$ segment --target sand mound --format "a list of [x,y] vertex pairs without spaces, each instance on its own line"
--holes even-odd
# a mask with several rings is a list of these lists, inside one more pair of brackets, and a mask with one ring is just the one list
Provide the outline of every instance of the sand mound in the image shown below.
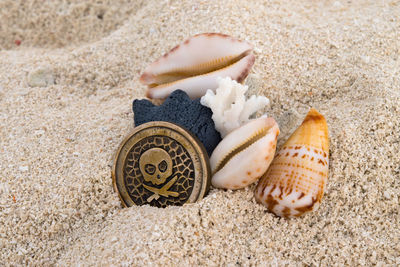
[[69,1],[37,1],[33,0],[23,1],[0,1],[0,49],[15,49],[18,47],[57,48],[85,43],[98,40],[118,28],[128,17],[133,15],[143,5],[145,1],[137,1],[121,0],[113,1],[109,0],[105,1],[87,1],[85,2],[77,0]]
[[[59,49],[19,49],[0,52],[0,263],[7,265],[132,265],[136,266],[209,265],[237,266],[294,265],[400,265],[400,139],[400,60],[399,55],[400,39],[399,4],[395,2],[325,1],[321,3],[305,1],[279,1],[271,2],[226,0],[223,4],[189,1],[155,1],[148,1],[134,12],[126,9],[128,2],[107,2],[102,24],[108,20],[106,27],[95,23],[87,27],[87,18],[80,16],[73,22],[61,21],[53,26],[70,28],[71,32],[50,42],[42,41],[49,33],[49,27],[34,25],[27,46],[60,47],[71,43],[90,42],[84,45]],[[252,193],[254,186],[238,191],[212,190],[203,201],[182,207],[159,209],[146,206],[122,209],[117,195],[113,192],[110,172],[113,153],[126,134],[133,128],[131,105],[133,98],[144,96],[145,87],[139,84],[138,77],[146,65],[187,37],[200,32],[222,32],[247,40],[255,45],[256,60],[249,82],[260,85],[259,91],[271,100],[271,108],[268,112],[277,119],[281,129],[278,148],[301,122],[310,107],[314,107],[324,114],[329,125],[331,146],[329,175],[326,193],[320,207],[316,212],[301,218],[289,220],[277,218],[255,203]],[[57,8],[63,1],[52,1],[53,4],[35,4],[29,9],[14,11],[6,14],[49,14],[40,19],[56,18]],[[8,43],[19,36],[12,33],[13,26],[4,27],[4,14],[0,33],[1,47],[14,48]],[[95,0],[86,5],[91,18],[99,21]],[[28,25],[33,16],[22,16],[18,25]],[[74,37],[73,31],[82,33],[82,37]],[[114,22],[108,14],[119,18]]]

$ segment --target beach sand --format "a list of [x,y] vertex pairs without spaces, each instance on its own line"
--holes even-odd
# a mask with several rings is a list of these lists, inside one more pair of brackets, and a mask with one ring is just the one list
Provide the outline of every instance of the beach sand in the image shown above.
[[[148,266],[259,266],[304,265],[311,266],[400,265],[400,1],[242,1],[238,0],[212,1],[101,1],[94,1],[51,1],[41,4],[36,1],[17,1],[5,0],[0,6],[0,265],[115,266],[119,265]],[[272,103],[267,113],[278,121],[281,131],[278,141],[278,149],[300,123],[310,107],[314,107],[326,117],[330,133],[330,162],[328,182],[323,200],[318,210],[301,218],[291,219],[278,218],[256,203],[253,196],[254,185],[236,191],[212,189],[205,199],[195,204],[160,209],[147,206],[123,208],[112,186],[111,169],[114,153],[122,140],[133,128],[132,100],[144,97],[146,88],[138,82],[140,74],[147,65],[189,36],[203,32],[222,32],[250,42],[255,46],[256,62],[247,81],[254,90],[268,97]]]

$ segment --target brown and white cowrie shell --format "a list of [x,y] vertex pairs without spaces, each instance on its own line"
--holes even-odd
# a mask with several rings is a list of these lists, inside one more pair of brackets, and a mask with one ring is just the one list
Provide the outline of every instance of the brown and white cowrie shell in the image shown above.
[[186,92],[192,99],[200,97],[204,95],[208,89],[215,90],[218,86],[217,77],[230,77],[234,80],[241,82],[245,79],[255,61],[255,57],[251,53],[253,46],[248,43],[229,36],[224,34],[214,33],[204,33],[193,36],[174,48],[166,54],[147,67],[139,79],[143,84],[148,85],[147,97],[152,98],[165,98],[175,90],[180,89]]
[[214,187],[229,189],[236,189],[243,188],[252,183],[258,180],[267,169],[273,159],[276,147],[277,137],[279,134],[279,126],[273,118],[261,117],[251,121],[228,134],[218,145],[210,157],[211,169],[213,174],[211,182]]
[[279,216],[286,217],[296,217],[316,209],[321,201],[328,176],[329,149],[328,128],[325,118],[319,113],[315,109],[311,109],[300,126],[289,138],[277,154],[270,167],[260,180],[255,191],[255,197],[258,202],[266,206],[268,210]]

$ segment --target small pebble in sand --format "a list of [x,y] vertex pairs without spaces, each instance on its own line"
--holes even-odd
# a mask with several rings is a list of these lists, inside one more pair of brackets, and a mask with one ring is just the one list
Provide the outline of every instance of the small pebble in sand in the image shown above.
[[19,171],[24,172],[25,172],[29,170],[29,167],[27,166],[19,166]]
[[28,78],[27,82],[30,87],[43,87],[54,84],[54,82],[55,84],[53,71],[49,68],[45,67],[46,68],[39,68],[32,71],[28,74]]
[[390,199],[391,197],[390,192],[388,191],[384,191],[384,196],[386,199]]
[[37,136],[41,136],[46,133],[45,132],[45,131],[41,129],[39,130],[37,130],[33,133]]

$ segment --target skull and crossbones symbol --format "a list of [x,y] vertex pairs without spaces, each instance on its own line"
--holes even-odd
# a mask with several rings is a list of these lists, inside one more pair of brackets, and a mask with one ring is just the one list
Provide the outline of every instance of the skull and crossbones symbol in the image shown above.
[[[159,185],[164,183],[172,174],[172,160],[169,154],[163,149],[155,147],[144,152],[141,156],[139,160],[139,167],[145,181],[150,182],[155,185]],[[180,193],[172,191],[168,191],[176,181],[178,177],[176,174],[169,182],[164,185],[160,188],[158,188],[144,184],[142,186],[153,193],[147,200],[147,202],[151,202],[153,199],[157,200],[160,196],[169,197],[169,196],[178,197]]]

